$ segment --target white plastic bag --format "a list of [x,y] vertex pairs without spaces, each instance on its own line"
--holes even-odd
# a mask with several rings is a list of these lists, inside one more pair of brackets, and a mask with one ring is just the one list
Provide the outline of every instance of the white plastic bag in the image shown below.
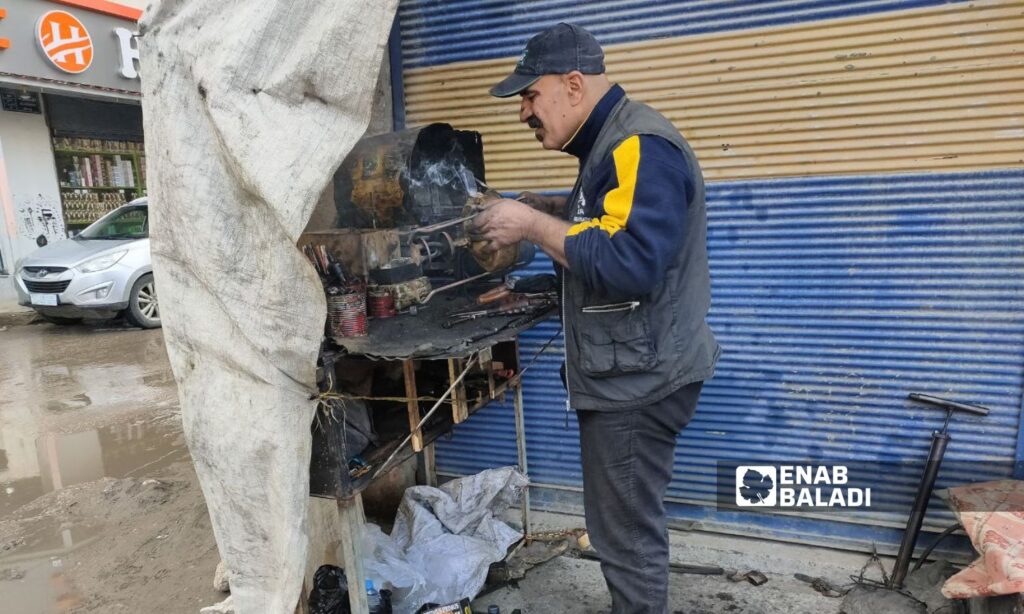
[[496,517],[503,511],[516,503],[529,480],[512,466],[486,471],[450,482],[438,488],[419,486],[406,490],[390,538],[375,525],[368,523],[364,536],[366,576],[378,585],[389,586],[393,592],[394,614],[413,614],[425,603],[445,604],[476,595],[484,585],[490,565],[505,558],[506,552],[523,535]]

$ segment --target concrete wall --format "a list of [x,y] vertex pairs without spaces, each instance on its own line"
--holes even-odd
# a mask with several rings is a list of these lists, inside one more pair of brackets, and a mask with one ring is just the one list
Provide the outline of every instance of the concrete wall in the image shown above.
[[0,164],[3,168],[0,178],[6,177],[6,185],[0,185],[5,197],[0,198],[0,232],[3,236],[2,249],[7,276],[0,277],[0,302],[15,300],[14,288],[10,277],[18,260],[37,249],[37,237],[44,236],[49,243],[66,238],[55,165],[48,128],[43,115],[0,111]]

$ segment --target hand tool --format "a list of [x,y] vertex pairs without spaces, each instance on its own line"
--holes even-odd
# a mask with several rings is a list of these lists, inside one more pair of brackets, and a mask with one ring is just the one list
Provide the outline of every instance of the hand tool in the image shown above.
[[485,292],[478,297],[476,301],[478,305],[483,305],[504,299],[510,296],[511,290],[507,285],[503,284]]

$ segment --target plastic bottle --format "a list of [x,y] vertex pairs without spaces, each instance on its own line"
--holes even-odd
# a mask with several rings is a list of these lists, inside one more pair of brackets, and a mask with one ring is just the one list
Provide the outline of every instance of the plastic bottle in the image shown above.
[[367,598],[368,609],[370,614],[379,614],[382,610],[382,601],[379,593],[376,589],[372,580],[368,578],[365,583]]

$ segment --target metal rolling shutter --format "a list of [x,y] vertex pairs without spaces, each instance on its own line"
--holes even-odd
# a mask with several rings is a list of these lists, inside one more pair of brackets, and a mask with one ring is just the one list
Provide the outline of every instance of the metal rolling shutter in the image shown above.
[[[898,540],[902,516],[796,518],[778,515],[714,511],[714,462],[731,458],[923,458],[940,414],[906,404],[907,391],[925,390],[987,405],[994,411],[986,420],[957,420],[940,486],[1010,476],[1023,460],[1020,416],[1024,387],[1024,151],[1024,62],[1020,55],[1024,1],[973,4],[934,2],[602,3],[581,9],[550,2],[403,2],[401,10],[407,114],[411,124],[445,120],[484,133],[489,183],[503,189],[565,189],[575,176],[573,160],[541,152],[506,104],[486,98],[486,87],[507,72],[524,39],[544,25],[543,16],[587,24],[607,46],[609,73],[635,96],[666,112],[695,145],[708,177],[709,245],[713,284],[712,326],[725,349],[716,377],[707,383],[697,417],[680,439],[670,498],[670,514],[711,527],[859,547]],[[575,418],[565,428],[564,395],[557,372],[562,348],[557,342],[524,380],[530,474],[539,488],[534,504],[563,509],[578,506],[579,456]],[[452,442],[439,444],[440,471],[456,475],[515,461],[511,407],[495,405],[458,429]],[[881,497],[909,506],[918,474],[880,476]],[[525,361],[558,329],[555,322],[524,334],[520,344]],[[932,515],[932,527],[946,519]]]
[[46,96],[48,121],[54,137],[70,137],[134,141],[143,141],[142,117],[141,106],[112,102],[70,97],[50,94]]
[[[681,437],[669,499],[678,504],[714,505],[716,461],[764,458],[844,460],[924,459],[931,430],[941,425],[941,413],[908,405],[904,397],[912,390],[929,391],[986,405],[994,411],[988,419],[957,419],[939,486],[1010,477],[1019,460],[1024,347],[1024,169],[986,173],[790,179],[720,183],[709,185],[709,245],[714,299],[709,320],[725,350],[714,379],[707,383],[697,416]],[[533,482],[571,491],[580,488],[578,438],[574,416],[565,430],[564,395],[558,373],[562,349],[556,342],[524,379],[528,454]],[[511,407],[497,405],[460,427],[452,442],[441,443],[438,461],[442,473],[461,474],[516,461]],[[810,524],[787,537],[809,532],[858,539],[860,545],[895,542],[902,515],[825,516],[826,524]],[[909,508],[919,474],[909,466],[907,474],[879,477],[878,497]],[[786,520],[710,513],[674,506],[677,517],[701,519],[712,526],[764,523],[769,529]],[[522,359],[527,360],[558,330],[555,321],[522,335]],[[551,495],[546,500],[556,507],[574,499]],[[946,514],[931,519],[930,526],[949,524]],[[549,262],[537,262],[531,268],[541,271]]]
[[[966,170],[1024,165],[1020,120],[1024,113],[1024,0],[1004,0],[984,3],[808,2],[593,3],[550,16],[551,22],[572,18],[591,26],[606,48],[608,74],[634,98],[649,103],[672,120],[695,148],[708,181],[787,176]],[[576,164],[568,155],[540,150],[530,131],[518,122],[518,101],[489,98],[487,89],[509,72],[527,36],[546,25],[543,9],[555,2],[501,3],[507,10],[485,2],[434,3],[404,2],[401,7],[406,113],[410,126],[445,120],[483,133],[489,184],[504,190],[567,189],[575,178]],[[753,16],[777,15],[788,26],[744,31]],[[853,17],[824,21],[806,21],[829,8]],[[859,14],[853,11],[925,5],[916,10]],[[707,26],[731,31],[705,34],[697,26],[714,16],[718,19]],[[653,20],[683,29],[648,30],[645,26]],[[491,60],[491,48],[513,57]],[[480,41],[474,46],[460,46],[467,36]],[[437,64],[455,57],[459,62]]]

